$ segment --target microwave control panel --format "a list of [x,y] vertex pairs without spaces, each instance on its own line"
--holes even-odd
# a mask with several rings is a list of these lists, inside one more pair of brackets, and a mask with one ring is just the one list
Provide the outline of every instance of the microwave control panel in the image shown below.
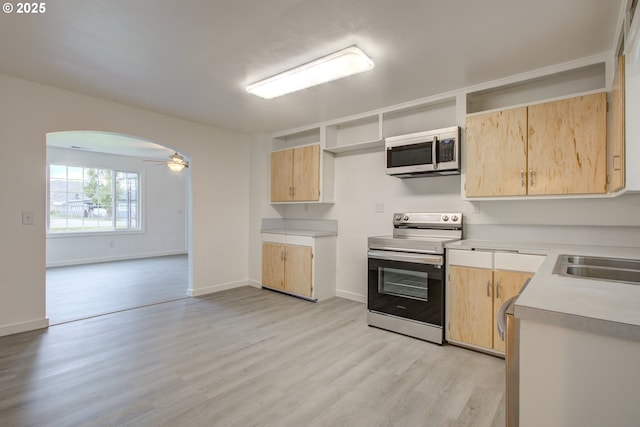
[[451,138],[450,139],[438,140],[437,160],[438,163],[450,162],[455,161],[455,139]]

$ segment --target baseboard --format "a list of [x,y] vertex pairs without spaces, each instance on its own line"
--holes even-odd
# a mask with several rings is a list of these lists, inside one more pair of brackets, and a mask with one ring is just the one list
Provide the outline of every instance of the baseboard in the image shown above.
[[152,258],[165,256],[182,255],[187,255],[188,253],[184,251],[168,251],[164,252],[159,252],[140,254],[133,254],[127,255],[91,258],[70,260],[51,262],[46,262],[46,267],[57,267],[79,265],[99,263],[107,262],[120,261],[139,259]]
[[262,288],[261,282],[256,281],[252,280],[249,280],[247,284],[250,286],[255,287],[253,288],[258,288],[258,289]]
[[187,291],[187,295],[191,297],[196,297],[214,293],[219,292],[225,290],[237,288],[252,284],[247,280],[242,281],[232,282],[203,288],[199,288],[195,289],[189,288]]
[[0,337],[34,330],[48,328],[49,326],[49,318],[40,319],[24,322],[17,323],[8,325],[0,326]]
[[[257,288],[262,288],[262,283],[252,280],[247,280],[243,281],[239,281],[202,288],[194,289],[187,289],[187,295],[191,297],[197,297],[225,290],[232,289],[244,286],[251,286]],[[366,304],[367,300],[367,296],[347,291],[336,290],[336,296],[338,297]]]
[[342,298],[366,304],[367,300],[367,299],[366,295],[363,295],[347,291],[337,290],[336,291],[336,296]]

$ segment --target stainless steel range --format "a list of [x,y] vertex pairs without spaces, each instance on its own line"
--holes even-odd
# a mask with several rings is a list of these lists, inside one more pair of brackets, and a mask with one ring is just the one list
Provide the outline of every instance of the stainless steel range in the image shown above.
[[393,235],[372,237],[368,238],[368,306],[367,321],[370,325],[440,344],[444,341],[445,254],[444,245],[448,242],[462,239],[462,213],[395,213],[393,219]]

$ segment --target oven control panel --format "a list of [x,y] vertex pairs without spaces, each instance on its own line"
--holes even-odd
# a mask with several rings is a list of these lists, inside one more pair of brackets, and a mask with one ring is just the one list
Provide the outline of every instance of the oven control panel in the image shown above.
[[414,213],[395,213],[394,215],[393,222],[394,226],[413,226],[417,227],[444,226],[449,225],[458,226],[462,226],[462,213]]

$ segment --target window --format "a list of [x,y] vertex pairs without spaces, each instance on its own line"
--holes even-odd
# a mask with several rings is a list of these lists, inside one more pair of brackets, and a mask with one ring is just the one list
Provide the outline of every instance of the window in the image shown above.
[[140,178],[139,173],[118,171],[114,170],[50,164],[49,170],[49,215],[48,228],[50,233],[110,231],[125,230],[139,230],[141,227],[139,215],[140,209],[139,200]]

